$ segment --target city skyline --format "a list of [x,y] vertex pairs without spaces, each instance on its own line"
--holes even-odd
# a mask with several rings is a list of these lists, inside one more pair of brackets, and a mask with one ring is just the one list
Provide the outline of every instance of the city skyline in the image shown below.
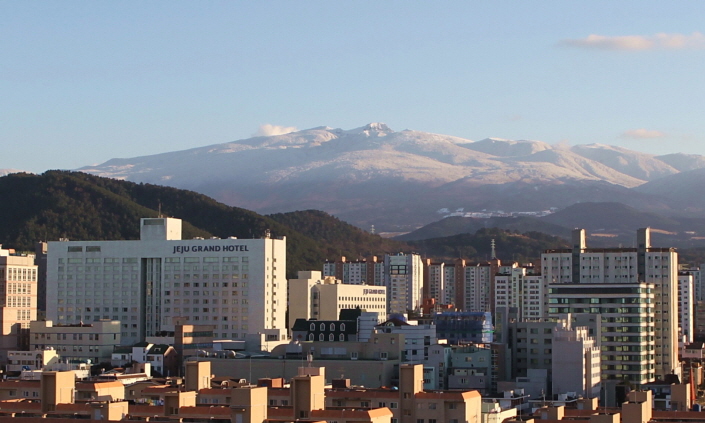
[[384,122],[397,130],[412,129],[478,140],[489,137],[541,140],[553,144],[609,144],[654,154],[682,153],[703,154],[704,127],[696,113],[702,108],[704,87],[699,78],[705,50],[702,8],[695,2],[648,4],[633,2],[467,4],[455,1],[444,5],[364,2],[352,4],[226,3],[195,4],[184,2],[97,4],[44,3],[1,5],[0,48],[7,65],[0,69],[0,84],[5,100],[0,107],[4,119],[0,135],[5,151],[0,167],[39,172],[52,168],[73,169],[119,157],[140,156],[325,125],[349,129],[371,122]]

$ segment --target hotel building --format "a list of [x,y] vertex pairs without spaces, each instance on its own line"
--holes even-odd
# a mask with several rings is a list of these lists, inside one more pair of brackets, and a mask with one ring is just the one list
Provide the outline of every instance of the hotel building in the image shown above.
[[142,218],[140,224],[140,239],[121,241],[61,241],[48,243],[47,264],[47,318],[60,325],[99,321],[105,319],[120,320],[123,345],[129,345],[174,329],[174,317],[184,317],[187,324],[207,324],[215,326],[214,337],[244,339],[247,334],[262,333],[270,340],[286,339],[285,323],[287,282],[285,276],[286,260],[286,239],[272,239],[268,235],[261,239],[181,239],[181,220],[173,218]]

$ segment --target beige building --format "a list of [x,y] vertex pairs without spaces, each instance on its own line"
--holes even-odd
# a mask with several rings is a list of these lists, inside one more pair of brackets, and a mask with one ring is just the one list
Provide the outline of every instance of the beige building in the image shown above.
[[289,280],[289,310],[288,315],[289,329],[291,329],[297,319],[338,320],[341,310],[359,308],[371,312],[376,312],[385,317],[387,310],[387,288],[383,286],[359,285],[345,284],[331,276],[323,278],[320,271],[298,271],[298,278]]
[[29,322],[37,319],[37,267],[34,263],[34,255],[17,254],[12,250],[0,249],[0,361],[4,362],[7,357],[7,351],[19,349],[20,334],[22,329],[29,329]]
[[87,324],[55,324],[51,320],[46,321],[34,321],[30,323],[30,350],[43,350],[50,346],[64,359],[82,361],[90,359],[93,364],[111,361],[113,346],[120,345],[121,339],[120,321],[100,321]]

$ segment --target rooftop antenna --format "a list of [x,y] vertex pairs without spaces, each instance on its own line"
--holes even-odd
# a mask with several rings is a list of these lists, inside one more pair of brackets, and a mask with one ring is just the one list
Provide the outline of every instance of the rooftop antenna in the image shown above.
[[491,259],[496,259],[496,252],[495,245],[496,247],[495,240],[495,239],[492,239],[491,242]]
[[162,207],[161,202],[162,201],[158,200],[158,218],[162,218],[163,217],[162,214],[161,209]]

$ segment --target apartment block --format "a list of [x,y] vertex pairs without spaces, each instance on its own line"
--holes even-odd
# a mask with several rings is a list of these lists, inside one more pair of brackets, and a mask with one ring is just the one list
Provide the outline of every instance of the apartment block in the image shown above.
[[[607,365],[627,368],[630,376],[643,383],[659,378],[663,379],[668,374],[681,372],[678,356],[678,341],[679,337],[678,322],[678,255],[674,248],[656,248],[651,246],[649,227],[637,231],[636,248],[617,248],[601,249],[587,248],[585,231],[581,229],[573,231],[572,248],[565,250],[550,250],[543,253],[541,259],[541,267],[544,284],[554,286],[558,289],[561,284],[570,285],[566,289],[576,292],[581,291],[582,299],[575,297],[570,301],[615,301],[619,298],[617,291],[624,291],[631,301],[635,302],[633,306],[606,307],[613,310],[625,309],[631,315],[626,318],[639,327],[629,327],[629,331],[640,331],[639,340],[632,347],[637,348],[650,348],[653,341],[653,353],[639,350],[639,359],[629,356],[639,363],[625,364],[612,363]],[[589,303],[582,306],[566,307],[574,312],[583,312],[575,310],[590,310]],[[610,311],[611,319],[618,319],[620,312]],[[650,364],[652,354],[655,361],[653,371]],[[612,341],[626,335],[614,334]],[[608,378],[616,378],[618,374],[610,372]],[[626,284],[634,284],[634,292]],[[548,309],[556,308],[554,302]],[[610,289],[610,283],[617,290]],[[548,314],[554,314],[550,309]]]
[[695,279],[694,274],[690,272],[679,272],[678,277],[678,307],[679,343],[679,348],[681,348],[686,344],[692,343],[695,339],[695,325],[694,321],[695,299],[694,295]]
[[387,254],[380,260],[375,256],[359,261],[349,261],[344,257],[335,262],[326,262],[323,267],[323,277],[331,276],[341,280],[342,284],[386,286],[387,290],[387,309],[389,313],[403,314],[411,310],[419,310],[423,304],[424,268],[422,260],[418,254],[409,254],[400,253],[391,255]]
[[0,248],[0,356],[0,360],[5,362],[8,351],[20,349],[21,332],[29,329],[30,322],[37,319],[37,285],[38,273],[34,255],[19,254],[12,250]]

